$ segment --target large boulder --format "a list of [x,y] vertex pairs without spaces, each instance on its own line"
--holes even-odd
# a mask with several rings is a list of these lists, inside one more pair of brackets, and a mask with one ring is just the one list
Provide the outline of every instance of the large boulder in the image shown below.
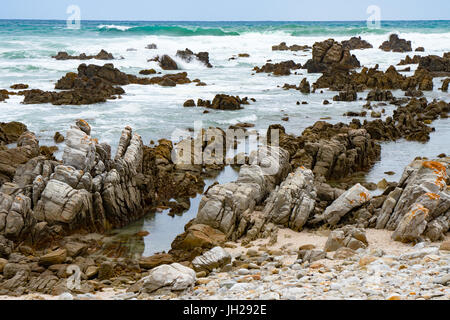
[[301,230],[308,219],[314,211],[315,205],[316,192],[314,186],[314,176],[312,171],[303,167],[298,167],[295,172],[289,174],[287,178],[271,193],[266,202],[267,203],[263,211],[264,216],[266,216],[268,221],[285,226],[297,231]]
[[145,277],[140,280],[141,286],[140,292],[150,294],[154,292],[159,289],[166,289],[172,291],[182,291],[187,289],[193,286],[196,280],[196,274],[194,270],[177,263],[175,263],[168,265],[161,265],[151,270],[149,275]]
[[358,183],[344,193],[329,206],[325,210],[323,214],[324,219],[331,225],[335,225],[339,222],[341,218],[354,209],[360,207],[371,199],[372,197],[369,191],[364,187]]
[[163,56],[159,58],[159,64],[162,69],[167,70],[178,70],[178,66],[176,62],[169,56],[167,55],[163,55]]
[[399,183],[399,187],[402,188],[402,192],[386,224],[386,228],[390,230],[394,230],[393,239],[399,241],[406,242],[418,240],[424,235],[430,236],[435,241],[441,239],[449,229],[450,193],[448,187],[449,183],[447,170],[450,168],[450,158],[443,158],[443,159],[431,161],[425,160],[416,160],[407,167]]
[[312,54],[312,59],[307,61],[303,68],[308,70],[309,73],[316,73],[323,72],[327,70],[332,66],[337,66],[342,69],[352,69],[360,66],[360,62],[358,60],[355,55],[351,55],[349,49],[345,48],[342,44],[338,42],[333,39],[329,39],[322,42],[317,42],[313,45]]
[[208,272],[208,273],[227,264],[231,263],[231,255],[227,251],[220,247],[214,247],[214,248],[206,252],[192,260],[192,264],[194,268],[194,270],[198,272],[203,271]]

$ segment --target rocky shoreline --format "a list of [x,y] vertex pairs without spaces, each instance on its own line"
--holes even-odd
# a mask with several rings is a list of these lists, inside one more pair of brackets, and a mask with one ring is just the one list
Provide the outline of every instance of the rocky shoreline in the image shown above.
[[[407,78],[392,66],[385,71],[364,67],[357,73],[360,63],[350,50],[372,48],[370,44],[358,37],[340,43],[332,39],[314,44],[311,59],[303,66],[291,60],[274,64],[270,62],[253,70],[278,76],[291,74],[291,70],[307,69],[311,73],[323,73],[311,86],[305,77],[298,87],[286,84],[284,89],[296,89],[303,95],[325,88],[339,92],[334,101],[357,101],[359,92],[369,90],[364,108],[372,111],[372,118],[378,118],[375,103],[385,101],[397,106],[391,117],[362,122],[355,118],[347,124],[318,121],[297,135],[287,133],[283,126],[276,124],[267,127],[266,138],[278,132],[279,140],[260,145],[248,155],[242,155],[243,162],[233,164],[222,147],[227,141],[227,131],[220,128],[209,128],[176,143],[165,139],[146,147],[139,134],[129,127],[123,129],[115,155],[111,155],[111,146],[92,137],[90,124],[80,119],[65,132],[54,137],[64,148],[61,161],[54,158],[55,147],[42,146],[26,125],[18,122],[0,123],[0,296],[41,299],[181,299],[450,299],[449,287],[450,158],[445,152],[433,159],[418,157],[405,168],[399,181],[384,184],[381,195],[372,195],[373,186],[352,178],[369,171],[380,157],[381,142],[403,139],[426,143],[434,129],[431,125],[436,119],[448,119],[450,104],[444,101],[427,101],[419,92],[433,90],[433,78],[450,75],[450,55],[407,58],[399,64],[418,63],[418,69]],[[24,104],[51,103],[56,105],[96,103],[118,98],[126,92],[120,87],[129,84],[173,86],[192,82],[185,72],[144,79],[121,72],[110,63],[103,66],[80,64],[77,73],[68,73],[56,83],[54,93],[18,85],[10,87],[18,92],[0,91],[0,98],[8,99],[9,95],[24,95]],[[136,256],[125,246],[117,245],[109,231],[126,226],[149,213],[169,209],[172,214],[182,213],[190,207],[190,198],[203,193],[196,216],[172,242],[171,250],[148,257]],[[197,106],[230,111],[241,109],[249,100],[218,93],[212,102],[198,99]],[[216,176],[226,165],[232,163],[239,172],[237,180],[204,188],[204,178]],[[387,51],[404,52],[412,51],[410,42],[392,35],[379,49]],[[212,69],[207,52],[195,53],[188,49],[176,53],[186,62],[196,59]],[[164,70],[177,70],[178,66],[168,55],[155,58]],[[309,47],[282,43],[271,50],[308,51]],[[60,52],[55,59],[91,59],[95,56],[70,56]],[[218,150],[226,161],[218,163],[208,161]],[[406,98],[396,98],[390,90],[404,90]],[[242,124],[238,125],[245,138],[251,133]],[[176,157],[190,158],[190,163],[175,162]],[[144,230],[133,235],[137,240],[146,236]],[[200,145],[184,154],[185,146]],[[195,106],[194,100],[187,100],[184,107]],[[441,91],[446,91],[449,82],[444,79]]]

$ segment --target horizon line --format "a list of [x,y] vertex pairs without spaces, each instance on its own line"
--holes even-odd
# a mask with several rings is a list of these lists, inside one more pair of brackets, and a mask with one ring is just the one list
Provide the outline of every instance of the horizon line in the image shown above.
[[[368,20],[126,20],[104,19],[81,19],[80,21],[96,22],[99,21],[107,21],[134,22],[365,22]],[[0,20],[34,21],[67,21],[67,19],[48,19],[38,18],[40,19],[32,18],[0,18]],[[413,21],[450,21],[450,19],[410,19],[412,20],[404,19],[381,19],[380,21],[390,22]]]

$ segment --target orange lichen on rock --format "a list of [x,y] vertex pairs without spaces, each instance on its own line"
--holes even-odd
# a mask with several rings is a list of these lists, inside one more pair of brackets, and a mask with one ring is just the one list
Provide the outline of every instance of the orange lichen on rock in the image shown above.
[[369,194],[366,192],[361,192],[359,196],[360,196],[360,202],[365,202],[369,200]]
[[437,176],[435,183],[435,184],[441,188],[441,189],[445,187],[446,185],[445,181],[448,177],[445,165],[437,161],[424,161],[422,165],[427,168],[434,170],[433,173],[435,173]]
[[422,213],[426,216],[424,217],[428,216],[429,212],[429,209],[428,209],[422,205],[421,204],[417,204],[416,206],[417,208],[410,211],[409,216],[411,219],[415,217],[420,213]]
[[429,192],[424,195],[428,196],[431,200],[438,200],[440,199],[440,195],[433,193]]

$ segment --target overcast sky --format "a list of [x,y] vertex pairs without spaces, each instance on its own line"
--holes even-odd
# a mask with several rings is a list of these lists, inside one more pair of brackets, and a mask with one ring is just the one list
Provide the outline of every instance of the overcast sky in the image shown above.
[[0,19],[60,19],[65,20],[68,16],[66,10],[69,5],[78,5],[81,10],[81,18],[85,20],[143,20],[153,21],[171,20],[218,21],[283,20],[294,21],[315,20],[330,21],[366,20],[368,16],[366,10],[369,5],[376,5],[380,7],[382,20],[450,20],[450,0],[310,0],[306,1],[301,0],[203,0],[112,0],[9,0],[1,2]]

